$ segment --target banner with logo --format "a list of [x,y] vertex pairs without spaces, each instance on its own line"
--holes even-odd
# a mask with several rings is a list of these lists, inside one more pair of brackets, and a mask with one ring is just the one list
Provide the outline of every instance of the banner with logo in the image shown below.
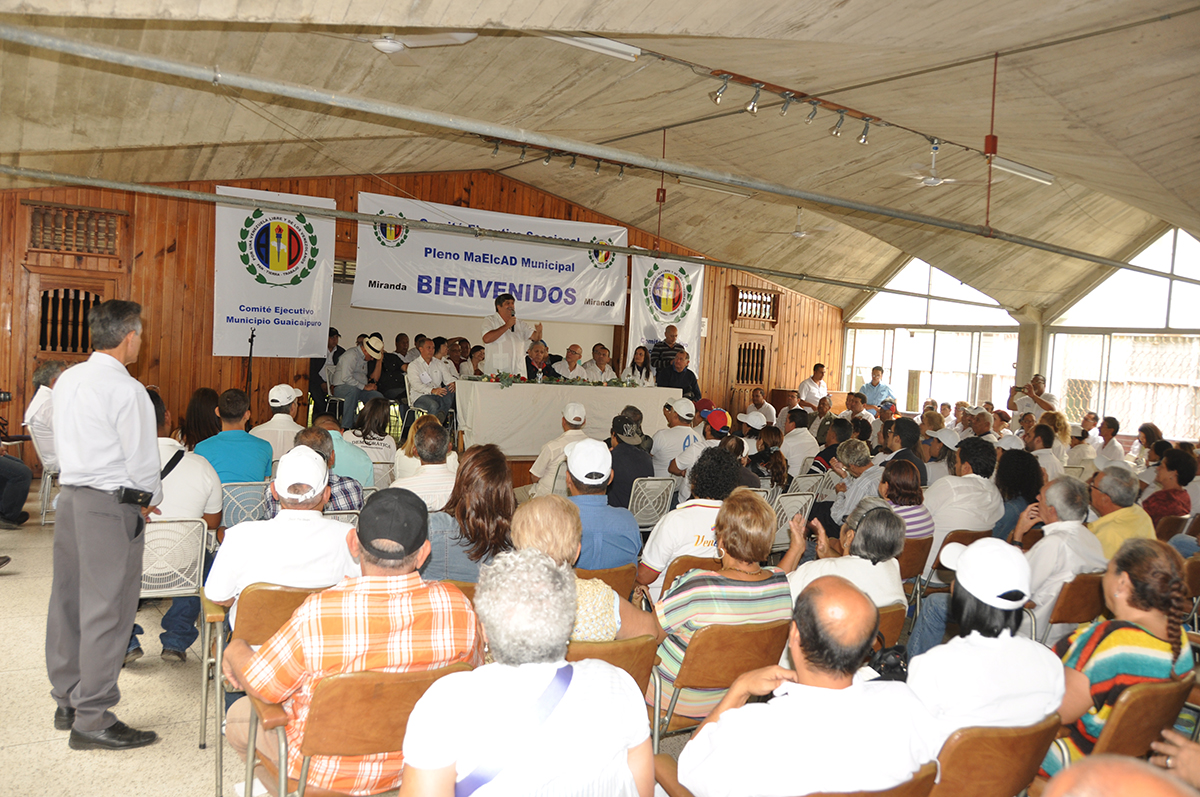
[[629,358],[637,346],[645,346],[649,351],[663,338],[666,327],[672,325],[677,328],[677,343],[682,344],[690,356],[690,368],[699,376],[702,342],[702,294],[704,274],[703,266],[667,259],[658,259],[636,254],[631,259],[629,331]]
[[628,233],[624,227],[492,212],[360,192],[358,196],[358,212],[382,217],[378,224],[359,223],[356,271],[351,304],[357,307],[450,315],[485,316],[495,312],[494,299],[505,292],[515,296],[517,315],[525,319],[620,325],[625,321],[625,260],[608,251],[562,247],[546,244],[472,237],[415,229],[402,225],[405,218],[578,241],[626,245]]
[[[326,355],[332,297],[335,224],[333,218],[316,218],[303,213],[290,214],[217,204],[215,212],[215,255],[213,356],[248,356],[250,331],[255,330],[253,354],[264,357],[313,357]],[[217,194],[332,209],[336,207],[335,199],[217,186]]]

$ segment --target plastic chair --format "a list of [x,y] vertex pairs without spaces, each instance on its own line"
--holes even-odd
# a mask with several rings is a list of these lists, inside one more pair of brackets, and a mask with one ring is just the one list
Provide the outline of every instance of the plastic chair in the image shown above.
[[203,519],[169,519],[152,521],[145,524],[145,539],[140,598],[199,596],[202,581],[207,525]]
[[629,509],[634,515],[641,531],[649,531],[669,512],[672,495],[676,487],[675,479],[663,477],[644,477],[633,480],[631,489]]
[[656,637],[647,635],[627,639],[604,642],[568,642],[566,659],[569,663],[586,659],[600,659],[627,672],[636,682],[641,693],[645,694],[650,681],[653,668],[658,661]]
[[353,510],[349,511],[326,511],[322,513],[323,517],[345,523],[357,527],[359,515],[359,511]]
[[52,503],[54,484],[57,480],[59,473],[57,466],[49,466],[45,464],[45,459],[35,437],[30,434],[30,440],[33,445],[36,454],[43,467],[39,491],[39,500],[41,511],[41,526],[46,525],[46,518],[48,514],[55,511]]
[[878,633],[883,636],[883,647],[891,647],[898,644],[904,624],[906,620],[907,604],[897,604],[879,608],[879,628]]
[[799,514],[803,515],[806,523],[815,501],[815,493],[795,493],[789,492],[777,496],[774,506],[777,524],[777,530],[772,545],[772,552],[788,549],[790,543],[790,522],[793,517]]
[[[808,797],[927,797],[933,787],[938,771],[936,762],[929,762],[921,767],[910,780],[890,789],[879,791],[829,794],[825,793],[814,793]],[[658,784],[669,797],[694,797],[693,793],[680,784],[678,778],[678,764],[675,758],[665,753],[654,755],[655,778]]]
[[[288,720],[283,704],[266,704],[252,697],[247,760],[246,797],[250,797],[256,760],[279,782],[279,794],[305,794],[312,756],[358,756],[399,751],[404,738],[409,717],[417,702],[435,681],[447,674],[472,670],[469,664],[459,663],[444,668],[411,672],[390,672],[368,671],[336,674],[320,679],[314,688],[300,748],[303,759],[299,781],[287,777],[287,740],[283,728]],[[257,716],[261,716],[265,729],[278,728],[280,769],[256,755]]]
[[222,485],[224,527],[230,527],[244,522],[262,520],[266,515],[266,490],[270,481],[260,481],[256,482],[230,482]]
[[1155,532],[1158,540],[1166,542],[1176,535],[1183,532],[1187,528],[1190,519],[1189,516],[1165,516],[1160,518],[1155,527]]
[[770,488],[748,488],[750,492],[757,494],[761,498],[769,503],[768,498],[770,492]]
[[957,730],[945,742],[938,756],[941,774],[931,793],[937,797],[1011,797],[1018,794],[1034,780],[1046,753],[1062,725],[1058,713],[1053,713],[1036,724],[1019,727],[970,727]]
[[685,573],[695,569],[700,569],[714,571],[719,571],[722,566],[722,560],[717,558],[711,558],[691,556],[682,556],[672,560],[665,572],[662,588],[660,594],[660,599],[664,596],[676,579]]
[[[309,595],[324,588],[295,588],[263,583],[248,585],[238,596],[238,621],[233,630],[232,639],[244,639],[251,646],[262,645],[289,620],[292,614]],[[207,671],[210,666],[215,667],[217,712],[216,723],[218,735],[216,747],[216,797],[223,797],[223,727],[225,715],[225,692],[222,671],[225,642],[225,608],[211,601],[201,592],[202,610],[205,622],[201,635],[201,648],[205,656],[202,668],[201,748],[205,747],[208,687]],[[249,756],[251,776],[246,783],[248,791],[253,781],[253,758]],[[208,658],[211,642],[216,637],[215,656]],[[252,736],[250,749],[254,749]]]
[[636,578],[637,564],[631,564],[620,567],[596,570],[575,569],[576,576],[581,579],[599,579],[608,585],[622,598],[628,600],[632,594]]
[[568,497],[568,492],[566,479],[567,469],[567,463],[565,457],[558,462],[556,469],[552,490],[552,494],[564,497]]
[[654,673],[654,705],[650,707],[654,753],[658,752],[661,736],[692,729],[702,722],[702,718],[676,717],[674,711],[681,689],[727,689],[739,675],[778,662],[786,644],[790,620],[778,620],[767,623],[727,624],[709,625],[699,629],[691,638],[673,685],[673,693],[666,712],[661,711],[662,676],[656,669]]
[[793,478],[791,483],[788,488],[787,493],[802,493],[809,492],[815,495],[819,485],[824,477],[824,474],[806,474],[803,470],[801,474]]

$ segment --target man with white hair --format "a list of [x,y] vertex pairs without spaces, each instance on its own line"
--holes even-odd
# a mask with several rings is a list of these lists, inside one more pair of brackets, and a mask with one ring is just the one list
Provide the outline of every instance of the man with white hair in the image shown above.
[[618,797],[652,797],[655,787],[653,758],[644,698],[630,674],[598,658],[566,663],[567,644],[576,620],[576,589],[573,571],[533,548],[498,555],[492,564],[482,567],[473,603],[495,662],[469,672],[453,673],[438,680],[425,692],[412,711],[403,743],[403,791],[413,795],[468,794],[484,786],[491,795],[555,794],[600,794]]
[[1156,539],[1155,531],[1150,516],[1136,503],[1140,490],[1140,484],[1137,477],[1129,467],[1120,462],[1106,465],[1092,478],[1090,495],[1091,505],[1101,516],[1088,527],[1101,543],[1105,558],[1111,560],[1125,540],[1136,538]]
[[559,464],[564,461],[566,446],[573,442],[587,439],[588,435],[583,429],[586,423],[587,414],[584,405],[572,401],[564,406],[561,420],[562,434],[543,444],[538,457],[530,468],[530,476],[538,480],[534,483],[517,488],[514,492],[518,503],[523,503],[534,497],[552,494]]
[[1099,540],[1084,524],[1088,514],[1089,488],[1083,481],[1064,475],[1041,488],[1037,501],[1022,512],[1013,533],[1013,544],[1020,544],[1024,536],[1039,522],[1045,523],[1042,529],[1044,536],[1025,554],[1031,569],[1031,598],[1039,637],[1051,646],[1064,634],[1073,629],[1074,625],[1067,623],[1047,627],[1061,588],[1078,574],[1103,571],[1108,563]]
[[236,599],[245,587],[258,582],[305,588],[328,587],[346,577],[359,577],[361,570],[346,548],[345,539],[352,526],[322,516],[322,509],[329,498],[328,475],[325,459],[311,448],[298,445],[283,456],[271,488],[282,508],[273,520],[240,523],[228,529],[205,582],[205,595],[218,605],[231,606],[230,623],[236,625]]
[[272,416],[269,420],[252,428],[250,434],[266,441],[272,446],[273,460],[278,460],[293,447],[295,435],[305,427],[296,422],[299,412],[299,405],[296,400],[304,394],[286,383],[273,386],[269,393],[268,401]]
[[974,436],[996,445],[999,440],[993,431],[994,419],[993,414],[985,409],[979,408],[977,412],[972,416],[972,429]]

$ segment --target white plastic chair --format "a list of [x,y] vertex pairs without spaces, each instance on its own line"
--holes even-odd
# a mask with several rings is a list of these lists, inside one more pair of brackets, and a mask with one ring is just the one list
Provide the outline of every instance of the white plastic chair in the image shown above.
[[568,492],[566,479],[567,469],[567,463],[565,457],[558,463],[555,474],[552,491],[552,494],[564,497],[568,497]]
[[671,497],[675,490],[675,479],[667,477],[642,477],[634,480],[631,489],[629,508],[637,521],[641,531],[650,531],[670,509]]
[[357,527],[359,515],[359,511],[324,511],[323,517],[329,519],[348,524]]
[[203,519],[169,519],[146,522],[140,597],[181,597],[199,594],[203,576],[203,560],[207,535],[207,525]]
[[261,520],[265,518],[267,501],[265,491],[270,482],[261,480],[260,482],[230,482],[222,485],[224,526],[231,527],[243,522]]
[[810,493],[785,493],[778,496],[773,505],[777,520],[777,531],[772,546],[772,552],[788,549],[790,543],[790,534],[789,527],[791,519],[798,514],[802,514],[806,524],[810,512],[815,501],[815,494]]
[[43,469],[39,493],[39,498],[41,509],[41,525],[46,525],[46,518],[48,514],[55,511],[52,504],[54,485],[58,478],[58,467],[46,465],[45,460],[35,437],[30,434],[30,438],[39,461],[43,463]]
[[786,493],[815,493],[819,484],[823,477],[823,474],[817,474],[807,475],[803,473],[793,478]]

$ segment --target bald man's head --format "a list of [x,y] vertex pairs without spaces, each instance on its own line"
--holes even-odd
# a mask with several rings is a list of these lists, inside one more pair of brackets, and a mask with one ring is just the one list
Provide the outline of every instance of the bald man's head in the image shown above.
[[1143,761],[1131,757],[1114,755],[1098,755],[1087,757],[1062,771],[1051,780],[1043,792],[1044,797],[1115,797],[1119,795],[1137,795],[1141,797],[1194,797],[1197,792],[1180,782],[1163,770]]
[[800,649],[809,667],[826,673],[850,677],[859,669],[872,646],[878,626],[878,611],[871,599],[846,579],[836,576],[825,576],[812,581],[797,598],[793,613]]

